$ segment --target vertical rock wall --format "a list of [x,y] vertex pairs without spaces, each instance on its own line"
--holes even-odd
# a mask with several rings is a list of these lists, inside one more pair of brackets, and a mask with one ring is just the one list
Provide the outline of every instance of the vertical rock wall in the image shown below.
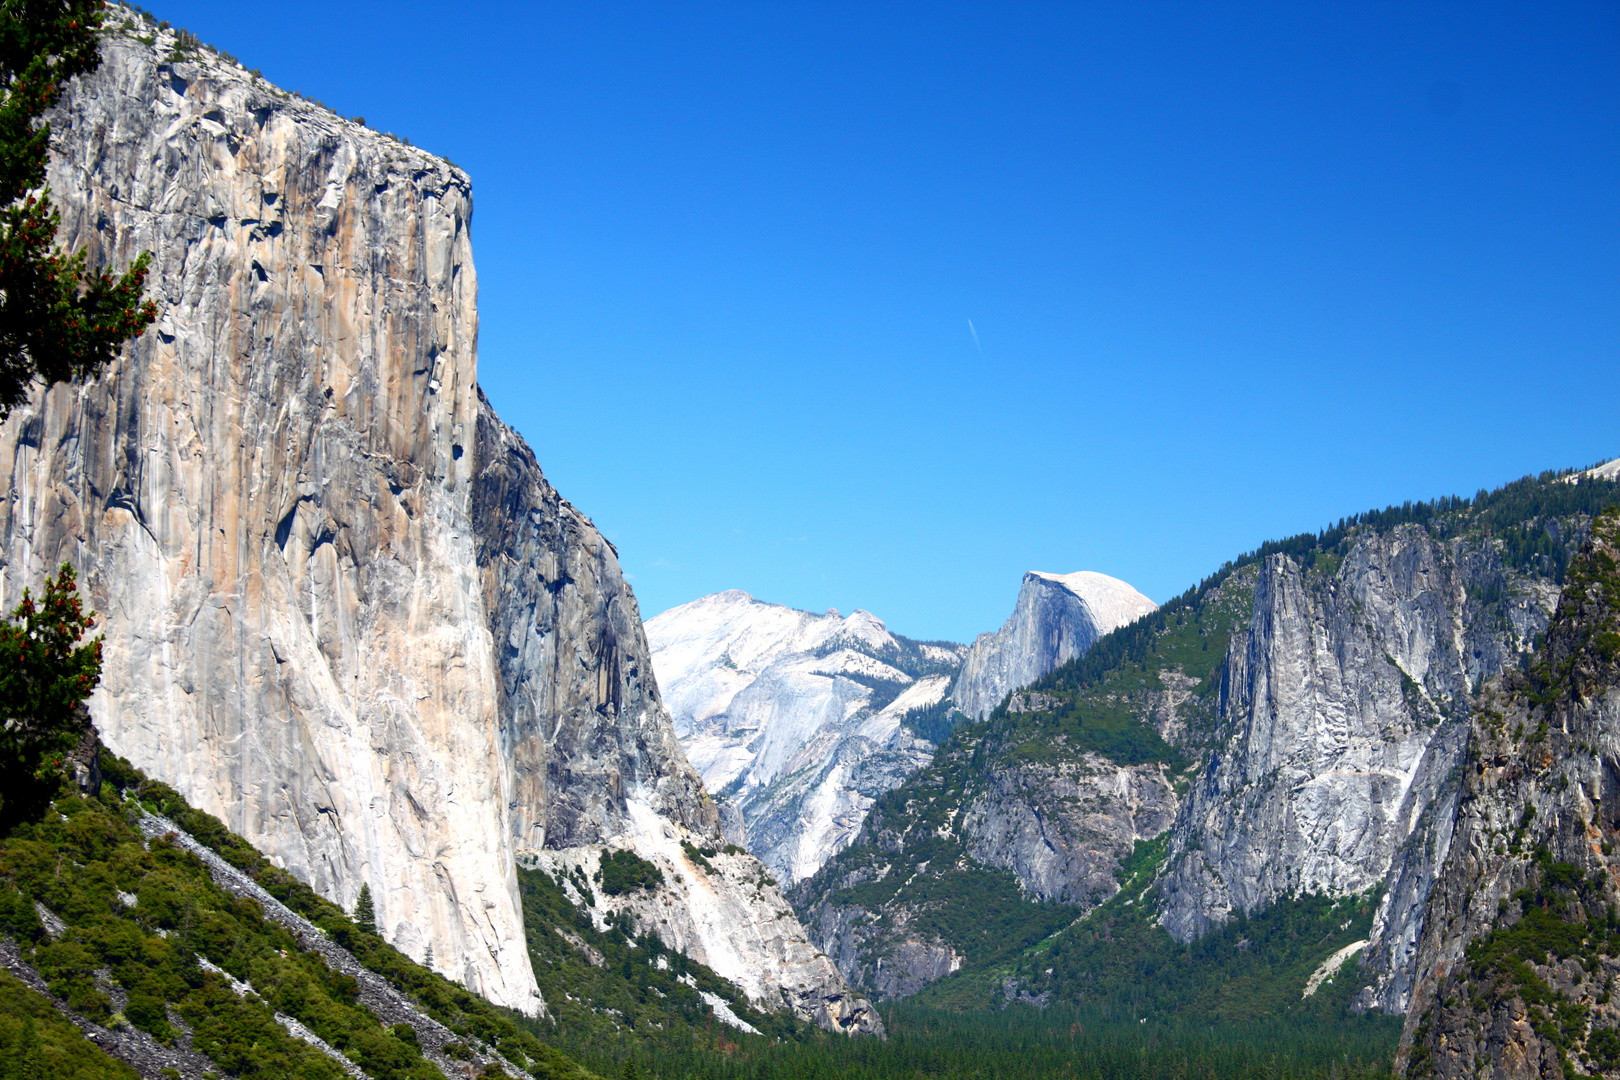
[[1615,917],[1620,877],[1620,646],[1620,516],[1612,511],[1595,522],[1593,542],[1570,566],[1569,581],[1537,662],[1526,676],[1514,671],[1484,693],[1473,718],[1473,738],[1461,779],[1454,836],[1435,882],[1416,951],[1416,979],[1396,1067],[1407,1076],[1511,1080],[1578,1074],[1614,1076],[1620,1063],[1620,936]]
[[[670,837],[720,838],[716,813],[680,749],[657,694],[638,610],[609,543],[547,483],[527,445],[500,422],[476,388],[476,286],[469,239],[470,183],[461,170],[279,90],[204,49],[179,58],[171,31],[148,44],[116,30],[104,39],[102,68],[72,88],[54,117],[50,181],[63,212],[62,241],[121,264],[149,250],[162,321],[92,383],[40,392],[0,428],[0,601],[8,605],[62,560],[76,564],[106,633],[105,674],[91,708],[107,742],[345,907],[370,883],[381,930],[397,945],[499,1003],[532,1012],[543,1008],[528,961],[514,867],[520,854],[675,844]],[[717,887],[731,916],[687,931],[720,974],[753,987],[764,1003],[855,1032],[882,1026],[789,919],[744,885]],[[689,907],[709,899],[673,889],[668,904]]]
[[171,34],[151,46],[115,33],[104,40],[102,69],[73,87],[54,117],[50,183],[63,212],[61,240],[123,265],[144,249],[155,257],[148,293],[162,308],[161,321],[91,384],[40,393],[0,429],[4,604],[62,560],[76,563],[106,632],[105,671],[91,708],[108,744],[222,819],[324,893],[347,906],[369,881],[386,934],[418,957],[432,941],[439,968],[499,1002],[534,1011],[540,1004],[523,941],[510,848],[511,775],[503,766],[493,654],[477,565],[471,498],[479,404],[475,382],[476,288],[469,238],[470,182],[459,170],[298,99],[205,52],[170,63]]
[[681,751],[657,690],[638,606],[618,567],[616,550],[545,479],[529,447],[498,419],[480,392],[473,487],[477,566],[494,639],[504,754],[513,770],[511,832],[519,849],[563,848],[600,842],[625,831],[627,797],[634,794],[657,813],[702,836],[718,838],[718,815]]
[[968,717],[984,720],[1009,692],[1024,687],[1061,664],[1085,652],[1098,638],[1155,610],[1157,605],[1124,582],[1095,572],[1083,571],[1071,574],[1025,573],[1013,612],[998,632],[979,635],[969,650],[952,691],[955,703]]
[[1289,893],[1320,892],[1342,895],[1387,885],[1365,962],[1379,970],[1381,981],[1369,1005],[1403,1010],[1422,908],[1449,841],[1458,769],[1466,748],[1471,689],[1544,629],[1556,592],[1550,581],[1506,574],[1489,550],[1436,541],[1421,526],[1403,526],[1360,538],[1337,568],[1307,572],[1285,556],[1271,556],[1261,568],[1250,627],[1234,639],[1228,654],[1222,704],[1226,733],[1188,796],[1172,833],[1170,869],[1160,885],[1166,929],[1185,941],[1219,924],[1234,910],[1254,911]]
[[961,829],[968,855],[983,865],[1012,871],[1029,897],[1042,901],[1094,905],[1118,891],[1117,869],[1136,841],[1158,837],[1173,823],[1178,801],[1161,765],[1122,766],[1090,753],[1053,763],[1023,763],[991,772],[962,816]]

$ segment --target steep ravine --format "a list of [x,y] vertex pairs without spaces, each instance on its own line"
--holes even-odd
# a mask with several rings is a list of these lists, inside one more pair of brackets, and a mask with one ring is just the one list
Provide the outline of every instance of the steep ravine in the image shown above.
[[[634,804],[674,833],[718,840],[718,820],[680,750],[655,688],[639,614],[610,543],[549,486],[524,442],[500,422],[476,387],[476,282],[470,242],[470,180],[457,167],[280,90],[204,48],[177,55],[175,33],[161,30],[148,45],[121,31],[106,35],[101,69],[72,88],[53,117],[52,187],[63,213],[61,240],[122,263],[148,250],[161,321],[95,381],[39,393],[0,428],[0,601],[7,605],[61,560],[75,563],[107,636],[103,681],[91,705],[107,744],[220,819],[345,908],[368,883],[387,939],[497,1002],[534,1013],[542,1007],[526,952],[514,866],[520,853],[646,841]],[[705,928],[708,955],[734,960],[729,979],[815,956],[795,923],[764,936],[720,923]],[[876,1019],[830,969],[814,964],[795,983],[794,1008],[824,1018],[831,1001],[845,1030],[873,1030]]]

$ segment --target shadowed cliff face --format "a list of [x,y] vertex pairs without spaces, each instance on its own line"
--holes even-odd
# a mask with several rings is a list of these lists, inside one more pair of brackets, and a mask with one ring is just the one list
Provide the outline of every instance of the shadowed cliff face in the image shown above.
[[[346,907],[369,882],[380,928],[395,944],[498,1002],[533,1012],[543,1007],[529,966],[514,868],[518,852],[635,839],[632,802],[674,832],[718,838],[717,820],[658,700],[637,608],[608,542],[546,482],[528,447],[496,418],[476,387],[476,288],[469,236],[470,182],[457,168],[288,95],[204,50],[171,63],[172,33],[147,46],[116,32],[105,40],[103,68],[69,92],[53,121],[52,187],[63,209],[62,240],[123,263],[149,249],[161,321],[95,382],[39,393],[0,428],[0,602],[7,604],[61,560],[77,565],[107,637],[105,674],[91,708],[108,744]],[[766,942],[732,948],[740,970],[774,947],[789,965],[804,935],[795,923]],[[804,1016],[848,989],[827,969],[798,979]],[[732,929],[711,929],[712,952]]]
[[718,816],[675,739],[673,727],[660,701],[636,600],[622,578],[614,549],[545,479],[529,447],[497,418],[480,393],[473,513],[484,599],[494,635],[503,742],[513,775],[512,833],[520,849],[560,848],[597,843],[624,831],[626,794],[636,794],[657,812],[698,835],[718,840]]
[[1410,1076],[1520,1078],[1620,1072],[1620,932],[1615,841],[1620,832],[1620,514],[1611,511],[1595,523],[1591,543],[1572,563],[1544,648],[1526,674],[1513,672],[1483,694],[1471,719],[1472,737],[1462,778],[1453,839],[1429,901],[1416,956],[1416,981],[1397,1065]]
[[[496,647],[503,745],[512,773],[512,833],[518,859],[556,873],[569,868],[592,873],[605,850],[627,847],[660,868],[669,883],[645,902],[626,908],[641,926],[738,985],[756,1005],[771,1011],[785,1007],[830,1030],[880,1034],[883,1025],[871,1005],[851,992],[832,963],[815,949],[758,860],[745,854],[714,856],[728,871],[708,873],[682,844],[722,844],[717,810],[679,746],[670,716],[661,703],[637,602],[623,581],[612,546],[545,481],[530,449],[481,403],[474,501],[479,565]],[[615,906],[603,896],[598,910]]]

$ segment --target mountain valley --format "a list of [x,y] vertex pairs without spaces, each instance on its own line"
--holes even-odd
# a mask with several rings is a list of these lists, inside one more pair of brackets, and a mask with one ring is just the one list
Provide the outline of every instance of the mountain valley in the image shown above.
[[471,177],[450,162],[303,98],[138,8],[110,5],[99,37],[102,61],[51,106],[49,183],[63,243],[109,265],[147,253],[159,319],[91,378],[39,386],[0,423],[0,604],[20,626],[46,576],[70,565],[96,621],[99,681],[71,701],[95,726],[75,750],[28,780],[55,796],[0,832],[0,1080],[199,1080],[291,1076],[325,1080],[818,1080],[824,1078],[1526,1078],[1620,1074],[1620,461],[1530,475],[1492,489],[1375,509],[1241,553],[1163,605],[1104,573],[1027,571],[1005,623],[967,643],[907,638],[868,610],[806,612],[731,589],[645,619],[614,544],[562,494],[480,388]]
[[1154,609],[1152,602],[1123,582],[1091,571],[1065,575],[1026,573],[1013,611],[999,632],[982,634],[971,647],[943,641],[918,642],[892,633],[870,612],[813,614],[759,601],[740,591],[715,594],[661,613],[646,623],[654,670],[688,758],[717,798],[730,840],[753,851],[789,887],[810,876],[854,838],[874,801],[932,759],[940,743],[959,721],[1078,654],[1106,633]]
[[265,857],[347,911],[366,887],[388,943],[497,1004],[531,1016],[546,1013],[525,941],[520,865],[560,858],[591,866],[622,850],[659,865],[665,884],[643,930],[748,987],[750,1007],[854,1033],[881,1032],[881,1021],[810,944],[785,903],[751,884],[765,871],[747,854],[730,855],[726,874],[706,874],[685,852],[723,845],[718,818],[659,701],[638,610],[608,541],[548,484],[528,446],[497,418],[476,384],[476,285],[469,238],[470,182],[455,166],[282,90],[151,17],[113,8],[98,70],[72,88],[55,111],[50,176],[66,241],[126,259],[137,248],[153,252],[149,290],[163,305],[160,322],[96,380],[39,391],[0,426],[0,579],[7,608],[51,567],[72,561],[108,642],[91,711],[105,744],[264,851]]
[[1558,595],[1558,581],[1598,509],[1616,499],[1612,480],[1546,473],[1467,500],[1447,499],[1362,515],[1319,533],[1265,546],[1001,702],[986,721],[957,727],[933,762],[876,804],[856,841],[790,893],[814,938],[856,986],[883,999],[908,996],[954,972],[947,998],[975,1002],[1084,993],[1030,959],[1071,935],[1089,933],[1087,914],[1117,892],[1121,869],[1149,842],[1158,842],[1151,887],[1141,894],[1167,950],[1190,945],[1222,925],[1310,897],[1376,902],[1364,937],[1354,942],[1355,1009],[1404,1013],[1429,891],[1447,853],[1473,696],[1492,679],[1529,661]]

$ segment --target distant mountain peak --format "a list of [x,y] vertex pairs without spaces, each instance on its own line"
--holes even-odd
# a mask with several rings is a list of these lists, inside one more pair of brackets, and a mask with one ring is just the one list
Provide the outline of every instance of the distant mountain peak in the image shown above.
[[1061,574],[1031,570],[1027,576],[1057,583],[1086,602],[1104,633],[1129,623],[1156,610],[1158,605],[1125,581],[1094,571],[1080,571]]
[[758,600],[736,590],[699,599],[657,615],[645,623],[654,671],[689,760],[724,804],[732,838],[744,842],[788,883],[805,877],[851,840],[873,799],[930,759],[935,745],[914,731],[919,715],[950,708],[944,698],[966,647],[925,644],[891,634],[882,619],[861,608],[844,617],[835,608],[819,614]]
[[1014,610],[998,632],[979,635],[965,661],[952,698],[966,715],[982,720],[1010,692],[1029,684],[1055,667],[1085,652],[1098,638],[1157,609],[1157,605],[1123,580],[1093,571],[1061,573],[1031,571],[1025,574]]

